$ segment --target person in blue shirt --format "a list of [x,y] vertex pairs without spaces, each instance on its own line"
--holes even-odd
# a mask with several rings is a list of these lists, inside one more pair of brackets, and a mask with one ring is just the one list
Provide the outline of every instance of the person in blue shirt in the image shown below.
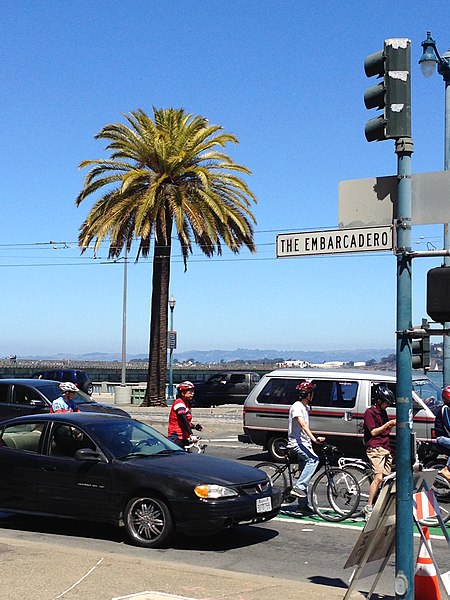
[[450,481],[450,405],[450,386],[443,388],[442,395],[443,404],[440,408],[435,417],[435,421],[434,425],[436,433],[436,442],[446,450],[449,457],[446,465],[440,474]]
[[74,395],[78,392],[78,388],[73,383],[69,382],[62,382],[59,387],[63,393],[63,395],[55,399],[52,403],[52,413],[65,412],[78,412],[79,410],[74,400]]

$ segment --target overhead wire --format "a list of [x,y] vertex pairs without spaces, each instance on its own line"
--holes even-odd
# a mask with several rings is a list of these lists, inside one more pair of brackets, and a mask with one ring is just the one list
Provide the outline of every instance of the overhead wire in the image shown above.
[[[65,266],[70,267],[74,266],[111,265],[123,262],[124,256],[110,259],[106,256],[79,254],[75,257],[72,253],[60,255],[59,250],[81,252],[77,241],[59,241],[51,240],[47,242],[40,241],[32,242],[16,242],[0,244],[0,268],[7,268]],[[233,253],[224,245],[223,254],[210,257],[201,254],[201,246],[193,245],[194,252],[188,257],[188,264],[204,262],[210,264],[214,258],[217,262],[270,261],[279,260],[275,254],[276,240],[257,242],[257,253],[249,256]],[[39,256],[40,262],[33,262],[36,257],[17,254],[8,254],[7,250],[43,250],[47,251],[51,248],[57,253],[50,256]],[[426,236],[422,235],[412,241],[415,246],[422,244],[427,247],[439,245],[441,238],[435,235]],[[258,236],[266,234],[294,232],[296,228],[278,229],[256,230],[253,236]],[[184,262],[183,255],[175,250],[177,239],[174,235],[172,247],[174,251],[171,256],[171,262],[175,264]],[[310,255],[308,258],[340,258],[341,254]],[[108,240],[102,240],[100,247],[111,249]],[[375,254],[370,252],[351,253],[357,256]],[[301,232],[317,231],[317,228],[304,228]],[[391,251],[377,252],[376,255],[384,254],[388,255]],[[271,257],[263,255],[274,249]],[[129,263],[134,262],[131,254],[129,254]],[[337,228],[329,227],[321,230],[334,230]],[[85,250],[93,250],[93,247],[89,247]],[[152,252],[148,259],[153,259]],[[24,264],[20,261],[31,261]],[[6,251],[6,255],[2,255],[2,251]],[[19,262],[9,262],[13,260]]]

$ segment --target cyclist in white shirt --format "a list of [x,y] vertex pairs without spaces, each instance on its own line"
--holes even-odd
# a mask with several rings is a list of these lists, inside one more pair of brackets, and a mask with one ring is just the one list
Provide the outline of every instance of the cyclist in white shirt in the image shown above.
[[296,388],[298,399],[291,407],[289,414],[288,445],[288,450],[296,453],[298,460],[300,471],[300,475],[291,492],[292,495],[298,497],[298,511],[304,515],[314,514],[314,512],[308,505],[308,485],[317,468],[319,460],[317,454],[313,451],[312,443],[324,443],[325,437],[316,437],[311,431],[309,427],[309,410],[314,396],[315,386],[312,382],[302,381]]

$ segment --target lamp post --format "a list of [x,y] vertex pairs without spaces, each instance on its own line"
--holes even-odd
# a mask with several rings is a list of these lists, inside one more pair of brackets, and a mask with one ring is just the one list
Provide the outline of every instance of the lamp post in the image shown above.
[[175,298],[171,296],[168,303],[170,310],[170,319],[169,344],[169,379],[168,402],[170,404],[172,404],[174,399],[173,392],[173,351],[176,346],[176,333],[173,329],[173,315],[176,302]]
[[[445,124],[444,147],[444,170],[450,170],[450,51],[447,51],[442,57],[438,52],[435,41],[431,36],[431,32],[428,31],[426,40],[422,42],[423,52],[419,62],[423,75],[427,78],[432,76],[437,65],[438,73],[443,77],[445,85]],[[444,335],[443,342],[443,386],[450,385],[450,338]],[[444,223],[444,250],[450,249],[449,223]],[[450,256],[444,256],[444,266],[450,267]],[[445,328],[450,328],[450,323],[445,323]]]
[[127,248],[125,248],[124,264],[123,283],[123,304],[122,327],[122,353],[121,360],[122,358],[121,377],[121,386],[125,386],[126,382],[126,324],[127,302]]

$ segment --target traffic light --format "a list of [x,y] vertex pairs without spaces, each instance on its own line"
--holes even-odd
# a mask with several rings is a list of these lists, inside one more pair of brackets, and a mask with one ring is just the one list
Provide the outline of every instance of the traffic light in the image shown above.
[[411,86],[410,71],[411,57],[410,40],[406,38],[391,38],[384,41],[384,49],[368,56],[364,62],[364,69],[367,77],[376,76],[383,79],[383,81],[367,89],[364,94],[364,101],[366,108],[384,109],[383,114],[368,121],[365,127],[365,136],[368,142],[407,137],[411,137]]
[[427,274],[427,313],[433,321],[440,323],[445,323],[450,321],[450,267],[446,266],[441,266],[429,270]]
[[417,369],[428,370],[430,367],[430,336],[425,336],[420,338],[412,338],[412,368]]

